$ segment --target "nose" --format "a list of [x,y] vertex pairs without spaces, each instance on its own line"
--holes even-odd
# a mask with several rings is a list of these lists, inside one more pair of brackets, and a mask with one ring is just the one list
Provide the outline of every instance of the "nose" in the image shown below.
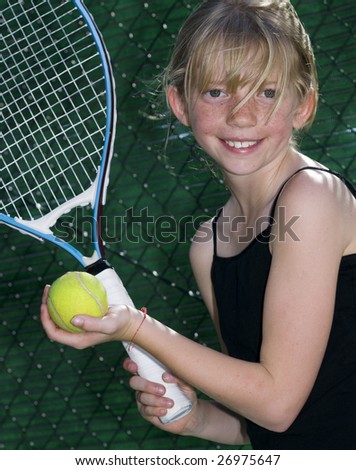
[[240,103],[234,105],[228,115],[227,120],[228,124],[232,126],[241,127],[239,128],[248,127],[254,127],[257,123],[257,112],[256,107],[253,101],[253,99],[249,99],[247,102],[241,105]]

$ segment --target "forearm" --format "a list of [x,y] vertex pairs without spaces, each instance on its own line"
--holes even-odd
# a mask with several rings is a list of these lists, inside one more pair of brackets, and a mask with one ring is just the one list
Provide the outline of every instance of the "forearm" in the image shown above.
[[246,423],[244,418],[236,414],[215,402],[204,400],[199,400],[197,406],[197,411],[196,416],[198,417],[194,427],[194,431],[188,435],[228,445],[246,445],[250,443],[246,430]]
[[[243,361],[233,358],[203,346],[180,335],[148,316],[135,337],[135,342],[154,356],[168,367],[174,374],[231,410],[263,425],[267,424],[266,414],[269,408],[266,404],[271,402],[271,378],[267,371],[260,364]],[[130,330],[133,335],[141,320],[141,316],[137,315],[133,321]]]
[[104,317],[99,319],[84,315],[75,316],[75,325],[83,329],[85,333],[73,334],[56,328],[49,316],[45,303],[43,303],[41,314],[42,323],[50,339],[81,349],[92,345],[115,340],[130,342],[134,338],[135,343],[148,352],[165,365],[177,377],[237,414],[243,416],[261,426],[278,432],[287,429],[304,403],[310,388],[303,387],[298,384],[302,382],[304,370],[299,369],[298,373],[290,365],[294,356],[281,353],[281,347],[275,351],[274,342],[270,345],[268,353],[261,354],[261,362],[257,363],[236,359],[201,345],[175,332],[149,316],[143,321],[143,313],[132,308],[122,306],[112,307]]

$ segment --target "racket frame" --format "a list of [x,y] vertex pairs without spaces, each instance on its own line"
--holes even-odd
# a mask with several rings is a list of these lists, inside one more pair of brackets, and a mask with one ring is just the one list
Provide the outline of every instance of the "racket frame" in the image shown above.
[[[115,84],[109,55],[101,35],[92,17],[82,0],[71,0],[82,16],[89,29],[97,48],[103,69],[106,94],[106,124],[103,149],[97,175],[92,184],[83,192],[58,206],[53,210],[37,219],[27,220],[17,217],[11,217],[6,214],[0,213],[0,222],[12,227],[20,232],[41,240],[45,240],[55,244],[69,253],[84,267],[89,266],[103,257],[104,249],[101,234],[101,225],[102,209],[106,202],[106,196],[109,179],[109,170],[113,153],[116,129],[116,101]],[[91,257],[84,256],[79,250],[67,242],[54,235],[51,229],[60,217],[75,208],[90,205],[92,209],[92,240],[94,251]]]
[[[70,0],[78,9],[85,21],[92,35],[100,56],[104,72],[106,95],[106,125],[103,150],[97,175],[93,182],[86,190],[60,205],[45,215],[33,220],[26,220],[0,213],[0,221],[24,234],[32,236],[38,239],[48,241],[65,250],[77,260],[87,271],[101,279],[108,292],[112,305],[125,303],[133,306],[132,301],[118,276],[108,263],[103,259],[104,251],[101,235],[101,225],[102,209],[106,201],[106,196],[109,179],[109,170],[112,158],[116,127],[116,104],[115,85],[108,53],[100,33],[92,17],[81,0]],[[91,257],[86,257],[73,246],[56,236],[51,229],[58,219],[64,214],[77,207],[91,205],[93,212],[92,238],[95,251]],[[143,377],[162,383],[162,375],[166,369],[161,363],[136,345],[130,351],[130,344],[123,342],[124,347],[130,356],[135,359],[141,369]],[[163,423],[168,423],[180,418],[191,411],[192,403],[179,388],[175,383],[165,383],[168,395],[175,400],[175,408],[167,410],[167,415],[160,418]]]

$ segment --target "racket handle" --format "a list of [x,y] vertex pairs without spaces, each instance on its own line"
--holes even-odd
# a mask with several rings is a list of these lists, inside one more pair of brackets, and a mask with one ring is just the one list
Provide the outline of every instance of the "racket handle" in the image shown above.
[[[158,383],[163,384],[166,389],[165,395],[174,401],[174,407],[168,410],[165,416],[160,418],[162,423],[167,424],[176,420],[184,416],[189,413],[192,407],[192,403],[180,389],[177,384],[165,383],[162,378],[162,374],[167,370],[163,364],[138,346],[123,342],[123,345],[131,359],[136,362],[138,368],[138,372],[140,376],[148,380]],[[97,278],[102,281],[107,291],[109,305],[126,305],[134,307],[134,305],[120,278],[113,269],[108,268],[95,275]]]
[[103,284],[107,292],[109,305],[127,305],[135,308],[134,304],[122,282],[120,278],[112,268],[106,265],[105,269],[95,275]]
[[174,404],[173,408],[167,410],[167,414],[159,419],[162,423],[167,424],[172,422],[184,416],[189,413],[192,407],[192,403],[175,383],[165,383],[162,379],[162,374],[167,370],[164,365],[138,346],[123,342],[123,344],[130,358],[136,362],[138,366],[138,372],[140,376],[150,381],[163,384],[166,390],[165,396],[173,400]]

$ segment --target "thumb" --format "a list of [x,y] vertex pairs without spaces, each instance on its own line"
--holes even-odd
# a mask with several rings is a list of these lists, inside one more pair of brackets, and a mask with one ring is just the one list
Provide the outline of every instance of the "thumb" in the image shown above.
[[95,332],[110,335],[118,334],[121,336],[122,331],[127,325],[130,316],[130,312],[126,306],[116,306],[114,307],[110,307],[106,315],[102,317],[95,317],[83,314],[75,315],[70,322],[75,326],[80,328],[88,332]]
[[81,314],[73,317],[71,323],[75,326],[89,332],[111,333],[112,328],[108,328],[108,322],[104,322],[105,317],[95,317],[87,315]]

